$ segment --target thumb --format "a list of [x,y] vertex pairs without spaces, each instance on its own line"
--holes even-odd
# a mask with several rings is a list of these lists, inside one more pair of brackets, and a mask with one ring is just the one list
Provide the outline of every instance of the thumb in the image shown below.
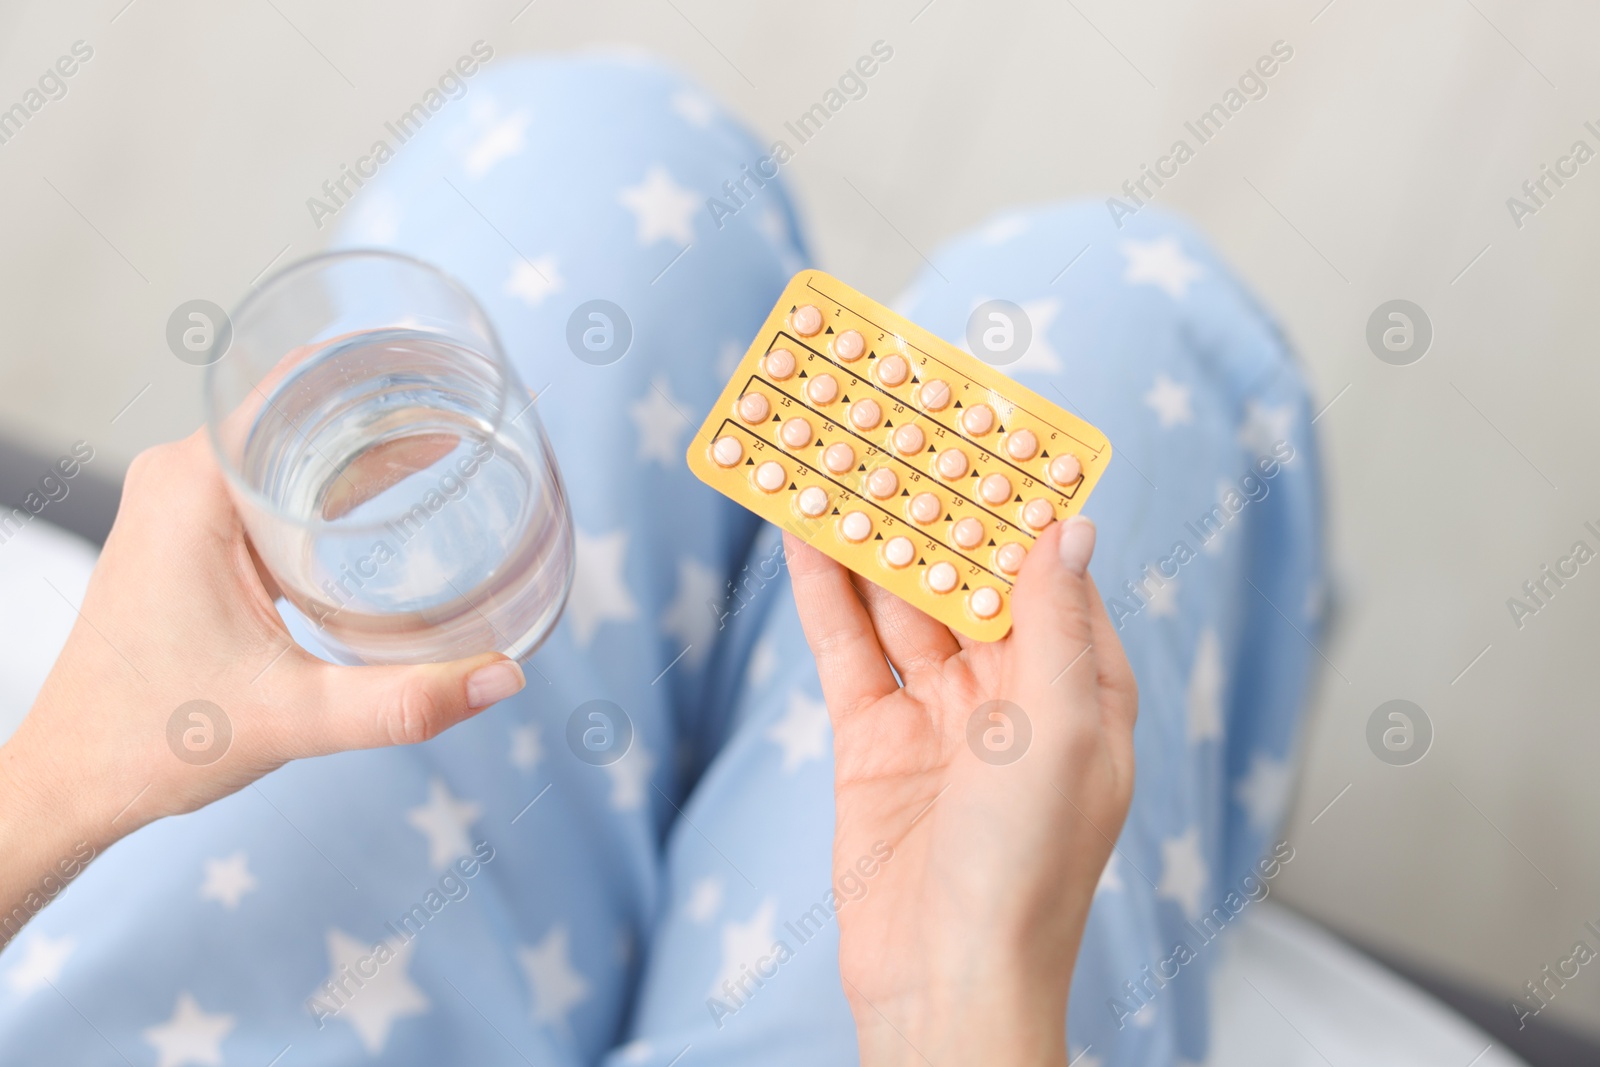
[[1097,675],[1094,650],[1093,601],[1086,569],[1095,545],[1095,526],[1086,517],[1074,516],[1066,521],[1054,524],[1038,537],[1013,590],[1013,636],[1021,664],[1041,672],[1041,680],[1058,690],[1092,692]]
[[432,738],[487,707],[522,690],[526,681],[519,664],[496,652],[473,657],[444,663],[401,666],[338,666],[321,663],[311,665],[310,696],[316,723],[301,740],[318,754],[348,750],[418,743]]

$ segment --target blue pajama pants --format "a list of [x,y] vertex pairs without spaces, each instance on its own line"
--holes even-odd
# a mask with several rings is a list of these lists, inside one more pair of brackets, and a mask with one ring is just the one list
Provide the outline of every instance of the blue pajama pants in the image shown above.
[[[569,488],[578,536],[577,578],[562,623],[529,664],[527,690],[428,744],[298,762],[202,812],[153,824],[111,849],[0,956],[0,1061],[36,1065],[615,1064],[854,1063],[855,1035],[837,971],[837,924],[831,919],[832,743],[815,669],[798,624],[775,530],[694,480],[681,459],[690,437],[789,275],[811,262],[781,178],[730,202],[722,187],[767,151],[695,86],[646,60],[587,57],[495,60],[386,164],[338,218],[341,245],[393,247],[438,265],[464,282],[485,306],[538,404]],[[1181,220],[1148,207],[1116,229],[1099,203],[1030,207],[949,243],[896,306],[957,344],[977,303],[1002,296],[1028,311],[1034,341],[1008,374],[1105,430],[1118,457],[1088,507],[1102,534],[1093,568],[1141,685],[1137,787],[1130,818],[1098,888],[1076,975],[1067,1035],[1080,1067],[1204,1062],[1208,1049],[1208,935],[1267,887],[1293,849],[1275,844],[1321,610],[1320,483],[1303,379],[1278,329],[1200,236]],[[622,306],[634,329],[627,355],[605,367],[577,360],[566,343],[569,316],[595,298]],[[635,735],[626,757],[602,767],[577,759],[566,738],[573,710],[594,699],[623,708]]]

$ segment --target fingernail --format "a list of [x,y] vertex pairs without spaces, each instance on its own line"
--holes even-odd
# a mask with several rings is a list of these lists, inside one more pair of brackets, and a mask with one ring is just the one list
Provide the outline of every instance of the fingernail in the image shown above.
[[469,707],[474,710],[484,708],[519,692],[525,685],[524,674],[515,662],[508,660],[500,660],[477,669],[467,678],[467,692]]
[[1080,515],[1074,515],[1065,522],[1059,541],[1059,553],[1061,561],[1069,570],[1078,575],[1084,575],[1095,545],[1096,529],[1092,521]]

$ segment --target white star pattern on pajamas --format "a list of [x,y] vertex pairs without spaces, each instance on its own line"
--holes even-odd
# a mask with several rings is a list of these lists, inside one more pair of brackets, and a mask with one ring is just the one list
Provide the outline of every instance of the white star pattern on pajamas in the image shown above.
[[635,1039],[617,1051],[622,1063],[633,1064],[647,1064],[653,1055],[653,1049],[650,1043],[642,1039]]
[[1223,731],[1223,711],[1222,704],[1225,675],[1220,641],[1214,629],[1206,626],[1199,635],[1186,692],[1188,736],[1192,743],[1221,736]]
[[1102,892],[1122,891],[1125,887],[1119,872],[1120,857],[1118,853],[1113,851],[1101,873],[1093,895],[1097,896]]
[[532,261],[519,257],[510,263],[510,273],[503,290],[509,295],[515,296],[531,307],[538,307],[546,297],[564,288],[564,281],[561,277],[556,259],[553,255],[546,255]]
[[432,1006],[428,998],[407,976],[415,943],[392,939],[381,942],[392,953],[387,962],[381,962],[376,954],[379,943],[366,943],[336,928],[329,928],[326,938],[329,961],[329,974],[323,986],[330,983],[339,991],[336,997],[322,986],[311,997],[333,1014],[331,1019],[351,1024],[366,1053],[376,1055],[384,1050],[395,1023],[401,1018],[427,1013]]
[[679,559],[677,593],[659,621],[662,632],[676,637],[687,650],[684,654],[685,663],[692,667],[701,664],[709,652],[718,627],[718,617],[713,612],[713,605],[722,603],[723,576],[719,572],[691,557]]
[[1275,445],[1288,442],[1292,434],[1296,411],[1288,405],[1269,406],[1253,399],[1247,402],[1245,420],[1239,431],[1238,443],[1253,450],[1258,457],[1271,456]]
[[[1016,361],[998,368],[1012,378],[1019,372],[1058,373],[1064,369],[1061,358],[1049,342],[1049,331],[1061,309],[1060,301],[1054,298],[1043,298],[1019,304],[1028,320],[1031,336],[1027,350]],[[959,346],[965,351],[971,352],[970,346],[963,336]],[[973,309],[984,303],[986,298],[973,301]]]
[[1009,214],[1001,217],[986,225],[980,232],[981,239],[988,245],[1000,245],[1025,232],[1029,226],[1028,218],[1020,214]]
[[685,913],[690,920],[698,924],[704,924],[710,921],[720,909],[724,892],[723,880],[715,876],[706,876],[696,882],[685,906]]
[[826,754],[830,726],[826,704],[820,700],[815,700],[798,690],[790,694],[785,715],[767,729],[765,736],[783,748],[783,771],[791,773],[808,760],[819,759]]
[[751,654],[747,668],[750,683],[754,686],[762,686],[770,679],[780,662],[774,638],[770,635],[765,635],[756,642]]
[[1258,831],[1267,831],[1276,826],[1287,804],[1294,782],[1293,769],[1287,760],[1274,759],[1263,752],[1253,753],[1250,771],[1246,777],[1235,784],[1234,796],[1247,813],[1251,826]]
[[1157,890],[1157,897],[1173,900],[1179,904],[1190,921],[1198,919],[1202,910],[1202,897],[1207,888],[1208,872],[1201,851],[1198,828],[1192,827],[1181,836],[1164,840],[1161,844],[1163,871]]
[[1153,582],[1148,585],[1147,609],[1151,618],[1177,617],[1179,613],[1177,598],[1180,582],[1176,579],[1163,579],[1163,584],[1157,586]]
[[1205,271],[1201,266],[1185,256],[1176,238],[1168,236],[1150,241],[1130,239],[1123,241],[1120,247],[1127,261],[1123,280],[1129,284],[1154,284],[1176,300],[1185,299],[1190,284],[1205,276]]
[[1001,370],[1012,376],[1021,371],[1040,373],[1059,373],[1064,370],[1063,361],[1049,341],[1049,332],[1061,309],[1061,302],[1054,298],[1043,298],[1019,304],[1029,319],[1032,334],[1028,349],[1021,358]]
[[34,933],[26,942],[21,960],[5,972],[5,985],[17,996],[26,996],[58,981],[65,962],[75,949],[77,941],[72,937],[52,938],[41,933]]
[[661,239],[668,239],[687,246],[693,242],[693,218],[702,202],[700,198],[675,182],[665,168],[659,164],[649,167],[641,184],[623,188],[618,200],[635,215],[637,226],[637,240],[640,245],[647,246]]
[[387,189],[378,188],[365,191],[363,195],[356,203],[352,220],[352,235],[365,245],[386,245],[394,242],[399,231],[400,207],[397,198]]
[[224,1063],[220,1044],[235,1026],[234,1016],[226,1014],[211,1015],[204,1012],[190,993],[185,991],[178,995],[171,1018],[165,1023],[147,1028],[143,1032],[144,1039],[157,1050],[157,1067],[184,1067],[191,1064],[203,1067],[219,1067]]
[[692,427],[681,410],[684,405],[673,396],[669,383],[664,377],[657,377],[639,401],[630,405],[629,412],[639,435],[638,459],[642,460],[654,459],[671,469],[684,463],[683,434]]
[[627,622],[636,618],[640,612],[628,589],[623,574],[628,536],[626,528],[592,538],[575,526],[575,574],[565,614],[573,629],[575,639],[580,648],[588,645],[601,625],[607,621]]
[[1160,426],[1164,428],[1193,423],[1190,388],[1175,381],[1165,374],[1157,374],[1151,390],[1144,395],[1143,399],[1156,413]]
[[468,832],[470,827],[482,814],[481,805],[455,798],[442,779],[436,777],[430,781],[428,802],[410,810],[406,814],[407,822],[427,838],[430,864],[436,870],[443,869],[456,859],[472,852],[472,846]]
[[509,755],[512,766],[523,772],[531,771],[544,755],[540,733],[537,724],[527,724],[513,729],[511,733],[511,745]]
[[656,757],[645,749],[636,735],[628,752],[618,760],[603,766],[611,780],[612,787],[610,803],[615,811],[637,810],[643,806],[646,798],[646,787],[657,762]]
[[518,111],[493,124],[479,137],[466,154],[463,165],[467,175],[474,179],[480,178],[501,161],[516,156],[526,147],[526,131],[531,117],[524,111]]
[[200,899],[217,901],[230,910],[236,909],[244,895],[257,888],[258,882],[249,870],[247,853],[241,850],[223,859],[209,859],[204,862],[205,878],[199,890]]
[[721,962],[719,970],[709,989],[708,996],[723,999],[730,995],[723,983],[731,983],[737,993],[737,983],[745,967],[753,967],[762,957],[770,954],[777,941],[773,926],[777,907],[777,898],[768,895],[748,920],[742,923],[733,921],[725,922],[721,931]]
[[670,100],[671,109],[693,127],[704,129],[709,126],[716,114],[716,106],[705,94],[686,89],[674,93]]
[[590,984],[572,967],[568,931],[565,925],[557,924],[536,945],[519,947],[517,954],[531,990],[531,1015],[535,1022],[567,1029],[569,1024],[568,1017],[573,1008],[589,996]]

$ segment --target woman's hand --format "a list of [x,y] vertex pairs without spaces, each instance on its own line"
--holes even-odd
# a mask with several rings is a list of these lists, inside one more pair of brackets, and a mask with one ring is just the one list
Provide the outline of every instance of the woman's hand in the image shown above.
[[[293,644],[274,606],[276,590],[252,552],[203,432],[139,455],[128,472],[119,514],[90,581],[78,620],[28,717],[0,751],[0,916],[35,912],[90,856],[137,827],[164,816],[191,811],[242,788],[291,759],[353,749],[423,741],[523,687],[519,666],[496,653],[444,664],[396,667],[338,667],[316,659]],[[17,931],[8,923],[0,932],[0,945]]]
[[997,643],[971,642],[790,536],[785,541],[800,618],[815,656],[835,733],[836,784],[835,889],[840,901],[841,971],[858,1027],[862,1064],[943,1063],[1065,1064],[1065,1015],[1072,970],[1097,882],[1128,811],[1133,785],[1133,730],[1138,698],[1130,668],[1086,568],[1094,546],[1094,525],[1077,517],[1040,534],[1013,589],[1011,635]]

